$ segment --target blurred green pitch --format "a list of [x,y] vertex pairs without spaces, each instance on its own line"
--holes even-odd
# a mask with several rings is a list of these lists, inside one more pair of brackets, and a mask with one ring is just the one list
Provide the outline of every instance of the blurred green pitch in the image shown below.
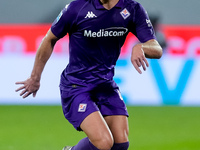
[[[62,113],[61,106],[0,106],[0,150],[61,150],[66,145],[75,145],[81,138],[85,137],[84,132],[77,132],[65,119]],[[129,150],[200,150],[200,107],[177,107],[173,106],[153,107],[141,107],[137,106],[131,107],[129,105],[128,109],[130,117],[129,118],[130,133],[129,138],[130,142],[130,146]]]

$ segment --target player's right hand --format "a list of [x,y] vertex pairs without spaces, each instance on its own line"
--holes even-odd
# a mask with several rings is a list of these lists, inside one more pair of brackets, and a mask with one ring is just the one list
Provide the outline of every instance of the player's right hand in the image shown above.
[[30,77],[29,79],[28,77],[28,79],[24,81],[21,81],[14,83],[18,85],[18,84],[22,84],[22,86],[15,90],[16,92],[21,91],[20,96],[22,96],[24,98],[28,97],[29,95],[33,94],[33,97],[35,97],[38,90],[39,90],[40,84],[40,80],[35,80]]

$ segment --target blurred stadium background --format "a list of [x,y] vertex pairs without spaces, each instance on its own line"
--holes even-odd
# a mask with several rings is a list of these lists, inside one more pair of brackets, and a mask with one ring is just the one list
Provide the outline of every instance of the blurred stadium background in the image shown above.
[[[130,150],[200,150],[200,87],[200,19],[199,0],[154,0],[148,1],[142,0],[138,0],[146,9],[151,19],[154,24],[158,40],[162,45],[164,49],[164,56],[159,60],[149,60],[150,66],[147,71],[140,75],[135,71],[130,62],[130,51],[132,46],[139,41],[130,33],[127,38],[120,57],[116,67],[116,73],[115,80],[118,84],[121,90],[122,95],[128,107],[130,127]],[[0,150],[23,150],[27,149],[34,150],[51,150],[60,149],[67,144],[75,145],[79,138],[86,136],[82,133],[76,132],[68,122],[64,119],[60,105],[59,87],[59,80],[60,74],[68,62],[68,38],[66,37],[60,40],[55,47],[54,53],[48,62],[42,76],[41,87],[36,98],[28,98],[24,100],[19,97],[19,93],[14,93],[17,86],[13,83],[26,79],[30,74],[33,64],[36,50],[43,37],[63,7],[71,1],[67,0],[36,0],[32,1],[26,0],[0,0],[0,107]]]

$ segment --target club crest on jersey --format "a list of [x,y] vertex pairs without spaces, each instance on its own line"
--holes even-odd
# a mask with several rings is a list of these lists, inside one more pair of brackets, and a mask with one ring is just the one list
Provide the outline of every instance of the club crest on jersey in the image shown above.
[[78,112],[85,112],[86,110],[87,104],[80,103],[82,104],[79,104]]
[[129,17],[130,15],[129,11],[125,8],[120,12],[120,13],[123,18],[125,19]]

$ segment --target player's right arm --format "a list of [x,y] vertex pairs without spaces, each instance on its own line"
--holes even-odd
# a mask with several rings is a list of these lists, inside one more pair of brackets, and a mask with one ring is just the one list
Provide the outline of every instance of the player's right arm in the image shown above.
[[41,75],[46,63],[50,57],[53,51],[54,46],[58,39],[51,31],[52,30],[49,30],[46,35],[43,39],[37,51],[33,68],[30,76],[27,80],[18,82],[15,83],[23,85],[17,89],[16,92],[21,91],[20,96],[24,96],[22,97],[25,98],[32,94],[33,94],[33,97],[35,97],[38,90],[39,90],[40,84]]
[[[53,51],[54,46],[59,39],[63,37],[72,30],[73,23],[75,22],[74,19],[76,14],[77,14],[78,9],[79,8],[73,6],[78,6],[76,2],[71,2],[70,4],[65,6],[65,7],[60,13],[53,23],[50,30],[48,31],[46,35],[43,39],[37,51],[36,55],[33,69],[31,73],[31,75],[28,79],[24,81],[16,82],[16,84],[21,84],[22,86],[17,89],[16,92],[21,91],[20,95],[24,98],[28,97],[29,95],[33,94],[33,97],[35,97],[38,90],[39,90],[40,84],[41,75],[47,61],[50,57]],[[76,8],[76,11],[73,10]]]

